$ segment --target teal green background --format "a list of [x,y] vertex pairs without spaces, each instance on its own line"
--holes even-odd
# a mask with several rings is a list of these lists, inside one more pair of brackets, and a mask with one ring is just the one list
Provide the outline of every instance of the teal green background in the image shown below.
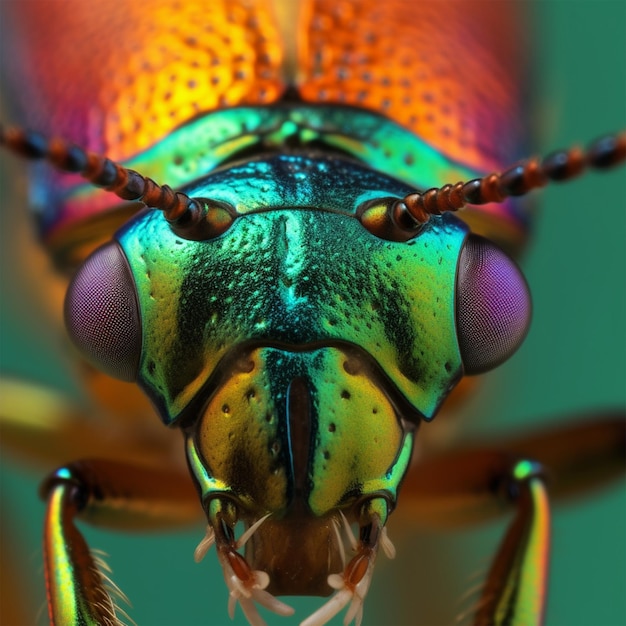
[[[540,198],[540,213],[532,246],[522,264],[534,295],[535,315],[529,338],[515,357],[488,378],[461,420],[463,437],[493,436],[548,423],[587,408],[626,405],[626,169],[604,175],[590,175],[579,182],[546,190]],[[542,152],[626,126],[626,1],[547,1],[525,3],[537,11],[535,34],[529,39],[529,51],[540,70],[534,91],[537,101],[528,126]],[[554,519],[554,549],[547,623],[551,626],[616,626],[626,624],[626,498],[623,482],[591,499],[557,509]],[[201,528],[184,534],[123,536],[86,529],[90,544],[109,553],[115,580],[133,601],[131,615],[140,626],[228,624],[226,590],[213,553],[200,565],[193,564],[192,553],[203,532]],[[381,556],[363,624],[450,624],[463,604],[456,601],[473,583],[470,576],[487,568],[488,558],[502,533],[503,524],[452,534],[410,535],[393,529],[399,554],[395,564]],[[20,258],[31,253],[27,246],[28,230],[22,219],[23,199],[6,201],[22,182],[24,167],[3,156],[1,245],[0,364],[3,373],[15,373],[55,384],[70,386],[56,339],[46,329],[46,318],[40,313],[41,299],[20,269]],[[16,526],[22,565],[32,581],[31,603],[35,614],[44,601],[40,541],[43,506],[35,494],[40,477],[17,465],[3,452],[1,484],[2,524]],[[297,603],[299,620],[320,603],[315,599]],[[275,618],[270,623],[290,625],[298,619]],[[244,623],[239,610],[235,624]]]

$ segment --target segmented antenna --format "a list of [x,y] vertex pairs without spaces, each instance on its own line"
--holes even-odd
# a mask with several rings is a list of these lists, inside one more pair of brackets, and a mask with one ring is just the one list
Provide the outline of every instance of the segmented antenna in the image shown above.
[[223,212],[199,199],[192,198],[181,192],[176,192],[166,185],[159,185],[154,181],[103,156],[89,152],[78,146],[59,138],[48,138],[39,133],[18,128],[5,128],[0,125],[0,144],[17,154],[32,160],[46,160],[60,170],[80,175],[93,184],[112,192],[123,200],[140,202],[153,209],[161,210],[175,233],[187,239],[200,240],[215,236],[222,230],[225,222],[221,214],[215,225],[207,217],[207,213]]
[[448,211],[456,211],[470,204],[479,205],[494,202],[501,202],[509,197],[524,195],[533,190],[544,186],[551,181],[567,181],[579,175],[587,168],[607,169],[626,160],[626,132],[620,134],[603,137],[592,143],[586,151],[576,148],[555,152],[543,159],[532,158],[508,169],[502,173],[496,173],[464,183],[460,182],[454,185],[446,185],[440,188],[433,188],[423,193],[413,193],[408,195],[397,204],[396,210],[398,214],[407,213],[414,222],[420,224],[426,223],[431,215],[438,215]]
[[[105,188],[125,200],[141,202],[151,208],[161,210],[175,233],[186,239],[201,240],[219,235],[229,227],[236,215],[233,207],[206,199],[192,198],[181,192],[176,192],[166,185],[159,185],[151,179],[120,165],[101,155],[92,153],[58,138],[49,139],[39,133],[18,128],[4,128],[0,125],[0,143],[16,153],[30,159],[45,159],[60,170],[79,174],[95,185]],[[508,197],[524,195],[553,181],[567,181],[579,175],[587,168],[607,169],[626,160],[626,132],[604,137],[592,143],[586,151],[576,148],[556,152],[543,159],[534,158],[512,167],[501,173],[493,173],[485,177],[432,189],[422,193],[411,193],[393,205],[394,222],[401,228],[414,229],[416,225],[426,223],[431,216],[461,209],[468,205],[477,205],[502,202]]]

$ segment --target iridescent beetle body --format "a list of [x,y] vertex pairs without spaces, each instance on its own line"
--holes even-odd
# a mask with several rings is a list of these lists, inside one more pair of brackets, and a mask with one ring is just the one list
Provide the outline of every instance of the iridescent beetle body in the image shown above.
[[[297,493],[318,519],[352,498],[381,493],[393,509],[396,491],[410,456],[412,429],[402,429],[396,415],[430,418],[461,373],[461,360],[454,336],[455,269],[468,228],[454,218],[435,220],[414,240],[393,243],[372,238],[356,220],[346,221],[344,215],[381,196],[403,196],[416,185],[427,187],[496,167],[511,160],[510,148],[498,154],[465,140],[466,152],[456,150],[442,139],[454,133],[441,124],[442,146],[423,129],[424,141],[441,149],[435,153],[396,124],[380,119],[381,110],[366,101],[373,114],[295,105],[217,111],[177,131],[137,157],[115,151],[130,134],[106,128],[106,118],[94,125],[115,139],[104,150],[162,181],[187,185],[186,192],[234,205],[239,215],[225,237],[208,242],[182,242],[157,214],[142,214],[115,235],[137,290],[143,335],[140,361],[126,378],[138,378],[168,424],[179,423],[188,435],[188,457],[205,502],[216,494],[232,494],[244,504],[262,511],[285,514]],[[104,215],[109,202],[85,187],[72,188],[58,213],[44,216],[45,234],[58,261],[74,261],[84,250],[80,216],[87,206]],[[497,229],[504,243],[517,248],[524,235],[524,218],[512,204],[470,224],[476,231]],[[221,129],[211,152],[186,159],[175,146],[189,146],[189,134],[201,136],[211,128]],[[257,158],[240,165],[228,165],[198,183],[189,182],[243,151],[282,149],[286,154]],[[350,95],[344,84],[334,96],[311,80],[312,101],[355,105],[362,90]],[[341,156],[315,155],[321,143],[354,157],[363,154],[382,174],[370,173]],[[509,130],[516,100],[508,95],[501,109],[489,107],[488,119],[501,113]],[[327,12],[340,25],[354,19],[349,5]],[[350,418],[371,406],[381,418],[353,423]],[[85,144],[52,115],[48,117],[51,128]],[[325,22],[322,4],[314,6],[312,24]],[[309,466],[302,460],[302,440],[310,442]],[[340,569],[334,561],[315,584],[323,586],[327,574]],[[402,156],[393,155],[394,141],[402,142]],[[202,288],[203,281],[218,286],[212,294]],[[326,479],[330,473],[343,475],[344,483]],[[294,424],[309,423],[309,430],[297,433]],[[350,459],[361,459],[360,465],[346,472]],[[419,361],[420,346],[428,346],[427,356]],[[271,103],[271,89],[258,91]],[[251,464],[262,478],[249,478]],[[261,555],[277,549],[260,544]],[[441,238],[446,237],[446,255],[441,256]],[[376,132],[391,142],[381,147]],[[359,129],[345,132],[350,119]],[[239,421],[233,437],[233,412]],[[113,361],[117,376],[122,358]],[[86,133],[93,133],[90,113]],[[245,20],[247,37],[254,29]],[[250,435],[253,425],[263,436]],[[380,428],[386,445],[377,441]],[[306,98],[306,80],[299,96]],[[393,265],[392,278],[384,273]],[[164,150],[171,160],[160,159]]]

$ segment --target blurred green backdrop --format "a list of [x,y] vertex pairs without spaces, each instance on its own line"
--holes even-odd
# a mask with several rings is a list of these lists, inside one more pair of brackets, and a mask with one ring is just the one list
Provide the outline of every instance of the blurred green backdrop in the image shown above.
[[[625,406],[626,398],[626,169],[605,175],[591,175],[580,182],[544,192],[535,237],[523,264],[534,297],[535,317],[529,338],[515,357],[490,377],[467,409],[463,422],[469,437],[518,430],[588,408]],[[536,106],[529,120],[529,132],[539,138],[534,144],[543,152],[626,126],[626,2],[622,0],[548,0],[526,3],[535,15],[535,28],[528,54],[537,60]],[[554,519],[554,549],[547,623],[551,626],[618,626],[626,623],[626,496],[623,483],[589,500],[558,509]],[[140,626],[227,624],[226,591],[213,553],[200,565],[193,564],[192,553],[203,532],[201,528],[183,534],[126,536],[86,529],[90,544],[109,553],[115,580],[133,601],[131,615]],[[366,604],[365,625],[453,623],[459,606],[456,600],[471,584],[470,575],[484,569],[504,527],[498,524],[486,528],[448,535],[410,536],[397,541],[399,556],[394,564],[381,557],[372,592]],[[0,366],[3,373],[17,374],[69,387],[56,339],[46,331],[46,318],[38,313],[38,294],[29,292],[29,279],[16,263],[30,235],[20,216],[23,206],[7,202],[14,178],[24,175],[20,163],[2,157],[2,184]],[[39,478],[3,454],[1,481],[2,524],[15,526],[22,564],[33,584],[28,598],[35,615],[44,602],[40,540],[43,506],[36,496]],[[299,619],[320,601],[310,599],[296,604]],[[288,626],[299,621],[280,618],[270,621]],[[235,624],[245,624],[238,609]],[[47,622],[43,611],[38,623]]]

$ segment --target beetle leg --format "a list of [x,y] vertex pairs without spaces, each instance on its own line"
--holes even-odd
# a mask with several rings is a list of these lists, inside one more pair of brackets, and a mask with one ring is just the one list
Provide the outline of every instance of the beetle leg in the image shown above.
[[[34,383],[0,377],[0,396],[3,402],[0,411],[1,448],[20,461],[39,465],[47,472],[72,458],[100,458],[154,465],[167,463],[181,469],[185,467],[178,440],[155,419],[150,405],[144,406],[141,398],[138,405],[133,391],[120,388],[129,385],[91,373],[84,378],[97,396],[98,407],[87,400],[78,401],[63,392]],[[109,405],[116,400],[134,403],[132,409],[113,406],[108,410],[101,410],[103,396],[107,396]]]
[[233,619],[236,602],[240,603],[242,610],[251,626],[266,626],[266,622],[261,618],[254,604],[256,602],[279,615],[289,616],[294,613],[293,608],[281,602],[265,590],[270,581],[268,573],[258,570],[252,570],[246,559],[238,552],[258,527],[268,516],[258,519],[237,541],[233,530],[240,519],[236,505],[227,499],[215,498],[209,503],[208,516],[210,525],[213,529],[218,558],[223,569],[225,581],[229,590],[229,615]]
[[521,459],[513,466],[508,487],[517,503],[517,513],[506,534],[487,577],[473,622],[475,626],[528,625],[539,625],[543,623],[549,561],[550,529],[550,509],[548,496],[540,464]]
[[498,490],[499,480],[511,474],[511,469],[519,459],[534,459],[546,469],[551,497],[558,499],[583,495],[601,487],[624,475],[624,462],[626,458],[625,414],[617,412],[571,417],[558,427],[506,441],[496,442],[488,446],[460,448],[420,461],[411,467],[402,485],[403,506],[395,517],[411,523],[437,529],[458,527],[494,519],[510,510],[511,501],[500,497],[503,493]]
[[[543,620],[548,571],[550,514],[548,496],[539,464],[521,460],[512,467],[511,483],[517,503],[517,513],[500,547],[487,578],[474,620],[476,626],[507,624],[541,624]],[[592,421],[510,443],[507,447],[511,453],[533,451],[535,457],[548,464],[555,482],[554,495],[568,495],[595,487],[618,474],[623,474],[625,445],[624,436],[624,415],[615,415],[614,419]]]
[[103,565],[90,551],[86,542],[74,523],[76,517],[97,525],[129,529],[155,528],[196,521],[198,505],[196,493],[187,477],[168,470],[100,460],[90,460],[73,463],[58,470],[48,477],[42,487],[42,494],[47,501],[44,535],[44,559],[50,620],[52,624],[102,624],[109,625],[120,624],[116,613],[124,614],[116,605],[111,596],[123,596],[102,571]]
[[513,441],[504,442],[493,448],[460,449],[439,457],[428,459],[412,468],[403,484],[404,510],[414,513],[416,522],[440,528],[488,520],[508,510],[512,504],[516,507],[516,515],[500,547],[484,586],[482,596],[476,609],[475,624],[542,624],[548,565],[550,512],[546,483],[550,486],[550,495],[555,498],[583,493],[623,474],[625,453],[624,414],[589,415],[587,420]]
[[553,429],[528,435],[505,442],[502,447],[510,453],[535,459],[543,465],[549,472],[550,495],[560,499],[583,496],[624,477],[626,454],[626,413],[617,411],[604,413],[593,413],[582,416],[567,416],[562,424]]
[[346,626],[354,620],[357,626],[361,623],[363,612],[363,604],[371,583],[375,562],[379,546],[391,559],[395,553],[393,546],[387,537],[385,525],[388,514],[388,503],[382,498],[372,498],[361,507],[358,518],[360,530],[358,543],[353,536],[348,524],[344,520],[350,540],[357,554],[346,565],[342,574],[333,574],[328,577],[328,584],[337,591],[328,602],[302,622],[300,626],[323,626],[344,608],[350,604],[344,620]]

